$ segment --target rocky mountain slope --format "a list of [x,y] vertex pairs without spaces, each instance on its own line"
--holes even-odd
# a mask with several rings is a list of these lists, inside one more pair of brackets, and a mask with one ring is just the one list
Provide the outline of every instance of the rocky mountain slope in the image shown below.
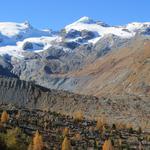
[[[34,84],[30,82],[23,81],[16,78],[6,77],[0,77],[0,103],[1,105],[8,104],[19,107],[24,108],[24,107],[30,109],[28,108],[34,109],[49,110],[54,111],[52,110],[63,112],[70,113],[74,111],[81,106],[84,105],[84,109],[86,108],[88,104],[98,101],[98,98],[90,96],[84,96],[63,91],[53,90],[48,89]],[[76,107],[70,107],[74,105]]]
[[149,52],[149,46],[150,24],[149,22],[145,23],[131,23],[124,26],[111,26],[99,21],[95,21],[87,17],[84,17],[65,27],[61,31],[55,32],[51,30],[38,30],[31,26],[28,22],[22,23],[14,23],[6,22],[0,23],[0,65],[2,69],[0,75],[15,76],[23,80],[30,81],[48,88],[66,90],[77,93],[84,94],[94,95],[99,97],[108,95],[128,95],[143,96],[145,97],[149,95],[149,79],[146,77],[149,72],[148,58]]
[[[66,114],[71,116],[75,113],[79,111],[83,112],[85,117],[91,119],[95,119],[101,116],[105,116],[110,123],[115,122],[119,122],[126,123],[130,122],[131,124],[136,126],[139,125],[142,125],[140,126],[147,125],[148,128],[150,123],[148,120],[150,112],[149,107],[148,98],[142,99],[136,96],[110,97],[112,98],[105,97],[99,98],[92,96],[88,96],[70,93],[64,91],[52,90],[36,85],[30,82],[22,81],[18,79],[14,78],[6,78],[0,77],[0,106],[5,106],[6,104],[8,110],[19,108],[23,109],[24,108],[31,110],[33,109],[47,111],[52,111],[58,112],[62,114]],[[144,127],[146,130],[146,126]]]
[[56,88],[69,90],[71,86],[67,87],[66,85],[73,85],[71,91],[72,91],[83,94],[88,94],[97,96],[116,95],[134,95],[142,97],[149,97],[150,95],[150,79],[148,73],[149,75],[150,63],[150,39],[141,37],[143,38],[136,37],[138,38],[133,39],[124,47],[122,47],[116,50],[114,50],[106,55],[98,59],[93,63],[89,65],[85,66],[85,67],[78,71],[69,72],[68,74],[56,76],[60,79],[61,79],[62,83],[58,82],[61,84],[55,84]]

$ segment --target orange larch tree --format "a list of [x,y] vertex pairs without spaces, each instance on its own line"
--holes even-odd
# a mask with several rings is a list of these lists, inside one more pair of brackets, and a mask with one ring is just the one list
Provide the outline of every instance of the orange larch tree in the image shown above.
[[113,150],[113,148],[111,140],[105,140],[105,141],[102,147],[102,150]]
[[6,123],[8,121],[9,117],[8,113],[5,111],[4,110],[1,116],[1,123]]
[[39,132],[38,130],[37,130],[34,136],[33,141],[33,150],[42,150],[43,148],[43,142],[42,137]]
[[71,150],[72,148],[71,147],[70,140],[66,137],[65,137],[63,142],[62,145],[62,150]]
[[67,136],[69,133],[69,128],[65,127],[67,128],[64,128],[63,132],[63,136]]
[[80,111],[78,111],[74,113],[74,117],[75,121],[82,121],[84,118],[84,116],[82,112]]

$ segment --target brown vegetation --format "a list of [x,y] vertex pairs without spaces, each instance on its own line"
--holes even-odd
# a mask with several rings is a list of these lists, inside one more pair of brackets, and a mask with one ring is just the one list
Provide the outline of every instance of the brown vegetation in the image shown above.
[[105,140],[105,141],[102,148],[104,149],[102,150],[113,150],[113,148],[110,138],[109,140]]
[[4,110],[1,116],[1,123],[6,123],[8,121],[9,117],[8,113],[5,111]]
[[66,137],[65,137],[62,144],[62,150],[71,150],[72,148],[71,147],[70,140]]
[[74,113],[74,120],[77,121],[82,121],[84,118],[83,113],[80,111],[78,111]]
[[[122,149],[139,149],[137,148],[150,149],[150,138],[148,132],[144,132],[140,129],[138,130],[131,126],[131,123],[126,124],[122,122],[119,122],[123,124],[118,129],[117,123],[111,124],[106,121],[107,116],[100,117],[97,122],[94,120],[88,120],[85,118],[77,122],[71,117],[59,114],[55,112],[48,112],[40,110],[27,110],[22,109],[24,110],[20,110],[20,117],[16,119],[16,113],[18,110],[11,111],[10,114],[8,109],[9,117],[10,121],[0,128],[0,148],[4,150],[49,150],[53,149],[58,150],[62,149],[63,150],[78,149],[82,150],[89,149],[99,149],[108,150],[117,149],[115,150]],[[45,121],[47,125],[45,126]],[[31,139],[33,135],[33,140]]]
[[43,142],[42,137],[39,132],[38,130],[37,130],[34,136],[33,141],[33,150],[42,150],[43,148]]

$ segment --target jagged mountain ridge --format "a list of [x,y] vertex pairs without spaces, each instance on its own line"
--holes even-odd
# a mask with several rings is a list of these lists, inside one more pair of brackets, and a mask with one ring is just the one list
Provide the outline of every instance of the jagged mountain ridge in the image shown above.
[[93,20],[88,17],[83,17],[71,24],[66,26],[63,30],[58,32],[54,32],[50,30],[39,30],[35,28],[27,22],[22,23],[4,22],[0,22],[0,55],[4,55],[7,54],[14,57],[24,57],[24,53],[28,52],[26,51],[39,52],[45,50],[53,46],[60,47],[61,47],[63,51],[68,52],[73,51],[71,50],[81,45],[89,44],[89,43],[94,45],[96,43],[102,38],[109,35],[113,35],[117,36],[122,39],[129,39],[133,37],[137,34],[149,34],[150,27],[150,23],[131,23],[124,26],[110,26],[102,22]]

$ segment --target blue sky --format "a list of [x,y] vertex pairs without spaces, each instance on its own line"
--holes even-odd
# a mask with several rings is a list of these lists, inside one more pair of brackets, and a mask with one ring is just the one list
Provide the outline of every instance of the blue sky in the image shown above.
[[26,20],[30,20],[28,21],[34,26],[38,28],[51,28],[55,30],[61,29],[62,28],[66,25],[71,23],[83,16],[88,16],[96,20],[104,21],[104,22],[109,24],[112,25],[120,25],[135,21],[145,22],[145,21],[149,22],[150,20],[150,0],[1,0],[0,3],[0,21],[5,21],[22,22]]

